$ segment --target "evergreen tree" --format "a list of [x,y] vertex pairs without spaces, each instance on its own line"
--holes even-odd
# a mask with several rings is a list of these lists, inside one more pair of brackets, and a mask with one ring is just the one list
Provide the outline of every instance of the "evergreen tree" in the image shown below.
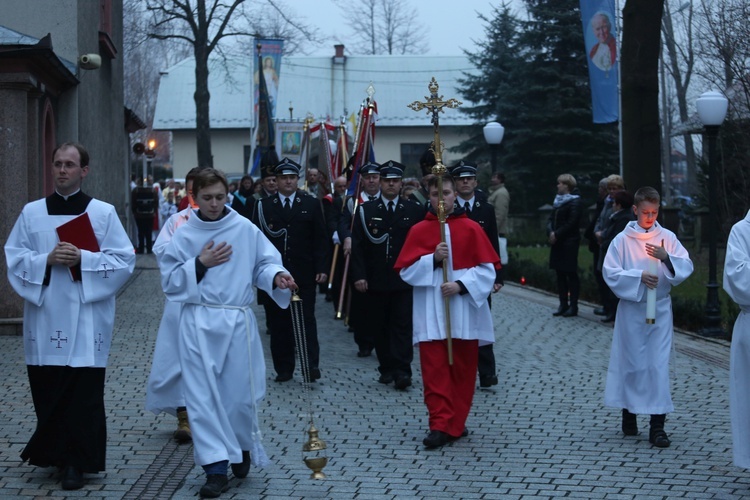
[[[486,30],[487,40],[472,58],[482,75],[474,78],[474,87],[464,79],[462,91],[465,98],[480,104],[472,108],[464,108],[472,117],[483,122],[475,128],[479,131],[460,147],[475,157],[488,149],[481,137],[481,127],[484,121],[498,119],[507,130],[500,150],[501,168],[509,179],[508,184],[523,191],[523,196],[514,198],[513,211],[529,212],[550,201],[555,193],[556,176],[563,173],[571,173],[578,179],[583,197],[592,202],[596,195],[596,185],[601,177],[618,171],[618,141],[616,125],[595,125],[592,120],[591,100],[584,40],[578,0],[526,0],[528,20],[513,19],[506,5],[496,11]],[[495,46],[507,49],[510,53],[491,54]]]

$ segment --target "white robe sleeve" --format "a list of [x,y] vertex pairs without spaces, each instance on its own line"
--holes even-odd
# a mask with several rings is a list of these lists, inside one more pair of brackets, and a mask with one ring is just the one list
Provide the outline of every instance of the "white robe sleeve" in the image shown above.
[[195,260],[199,255],[187,255],[184,249],[180,248],[179,238],[173,238],[174,244],[167,246],[160,261],[161,282],[164,293],[170,301],[197,304],[201,303],[200,289],[197,280]]
[[634,268],[628,269],[623,268],[625,246],[628,243],[627,238],[623,233],[619,233],[615,238],[610,245],[604,260],[602,271],[605,282],[616,296],[621,299],[639,303],[643,298],[647,287],[641,283],[642,270]]
[[[81,250],[81,278],[82,282],[81,293],[82,302],[89,303],[111,298],[129,278],[134,269],[136,259],[133,246],[119,219],[115,210],[111,205],[105,205],[106,212],[100,216],[105,218],[106,228],[100,238],[99,244],[100,252],[90,252],[86,250]],[[92,205],[97,200],[91,200]]]
[[680,284],[692,274],[693,270],[693,264],[686,249],[673,234],[669,239],[665,242],[665,246],[674,270],[674,275],[664,263],[660,265],[662,274],[672,287]]
[[459,279],[466,288],[471,299],[471,303],[474,307],[479,308],[486,302],[489,295],[492,291],[496,274],[494,266],[489,263],[484,263],[466,270]]
[[723,277],[723,288],[735,302],[741,306],[746,306],[750,304],[750,226],[744,219],[734,226],[730,233],[727,245]]
[[421,257],[414,263],[407,267],[401,269],[399,273],[400,277],[408,284],[414,287],[424,287],[435,286],[437,273],[434,273],[435,268],[434,254],[430,253]]
[[277,304],[280,308],[285,309],[289,306],[291,297],[291,292],[288,288],[283,290],[274,287],[274,279],[277,273],[282,272],[289,272],[281,265],[282,261],[281,255],[275,247],[260,230],[254,230],[256,238],[256,262],[254,270],[253,282],[259,288],[265,291]]
[[37,306],[41,306],[44,298],[44,288],[43,284],[47,266],[47,252],[41,253],[34,249],[27,226],[27,218],[29,214],[24,209],[12,229],[5,246],[5,252],[8,271],[7,276],[12,287],[23,299]]

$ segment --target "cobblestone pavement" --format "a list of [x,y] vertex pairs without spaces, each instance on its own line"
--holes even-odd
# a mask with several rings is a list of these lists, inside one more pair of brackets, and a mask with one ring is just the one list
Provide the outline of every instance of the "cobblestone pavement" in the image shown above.
[[[326,480],[313,480],[302,461],[309,411],[299,373],[291,383],[274,383],[267,336],[262,334],[268,366],[268,393],[262,407],[262,428],[272,465],[264,469],[253,468],[247,479],[230,478],[230,490],[221,498],[326,498],[343,499],[440,498],[485,499],[565,497],[584,498],[750,498],[750,474],[732,465],[728,404],[728,343],[703,339],[685,332],[676,334],[672,365],[673,395],[677,410],[666,419],[673,446],[657,450],[648,443],[648,416],[639,417],[640,435],[625,438],[620,431],[620,411],[601,405],[612,329],[600,323],[587,305],[578,318],[552,318],[553,296],[509,284],[493,300],[500,386],[477,391],[468,424],[470,435],[439,450],[424,450],[421,441],[427,430],[427,413],[423,404],[418,358],[414,361],[414,386],[404,393],[377,383],[376,357],[356,358],[356,346],[343,323],[333,319],[333,307],[319,296],[317,307],[323,377],[312,390],[314,421],[327,445]],[[35,424],[19,336],[0,337],[3,410],[0,414],[0,498],[37,497],[160,498],[195,499],[204,480],[201,468],[193,466],[192,445],[176,445],[170,438],[176,422],[169,416],[156,416],[144,410],[145,386],[163,302],[156,265],[152,255],[138,256],[137,272],[118,298],[116,329],[107,375],[108,451],[106,474],[88,475],[86,487],[76,492],[62,492],[56,472],[22,464],[19,456]],[[254,307],[260,324],[264,324],[262,309]]]

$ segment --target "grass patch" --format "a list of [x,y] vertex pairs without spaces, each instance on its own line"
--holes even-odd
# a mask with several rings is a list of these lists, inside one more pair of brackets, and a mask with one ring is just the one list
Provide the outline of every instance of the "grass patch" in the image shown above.
[[[698,331],[702,328],[707,294],[706,284],[708,280],[708,249],[701,249],[697,251],[689,250],[695,269],[692,275],[680,285],[671,289],[675,326],[691,331]],[[510,281],[517,282],[524,276],[527,285],[557,294],[556,276],[554,271],[549,268],[549,246],[535,245],[533,246],[518,246],[509,248],[509,265],[505,267],[504,277]],[[593,303],[600,303],[598,290],[593,273],[593,256],[586,245],[580,247],[578,264],[581,283],[581,299]],[[719,284],[719,297],[722,313],[722,326],[729,337],[740,308],[733,302],[721,287],[724,261],[724,249],[719,249],[717,260],[717,276]]]

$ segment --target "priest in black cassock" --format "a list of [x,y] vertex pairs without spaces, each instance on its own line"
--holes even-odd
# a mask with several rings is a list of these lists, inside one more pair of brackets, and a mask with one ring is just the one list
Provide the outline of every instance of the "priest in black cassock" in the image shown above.
[[[111,343],[115,311],[115,295],[133,272],[135,261],[134,249],[113,206],[92,198],[81,191],[82,182],[89,172],[89,155],[81,144],[64,143],[53,152],[52,175],[56,192],[46,198],[29,203],[24,207],[9,236],[5,249],[9,280],[14,289],[25,301],[23,337],[29,380],[38,426],[20,457],[32,465],[44,467],[56,466],[60,469],[62,488],[68,490],[80,489],[84,484],[83,474],[105,471],[106,427],[104,401],[105,369]],[[63,225],[73,230],[63,231]]]

